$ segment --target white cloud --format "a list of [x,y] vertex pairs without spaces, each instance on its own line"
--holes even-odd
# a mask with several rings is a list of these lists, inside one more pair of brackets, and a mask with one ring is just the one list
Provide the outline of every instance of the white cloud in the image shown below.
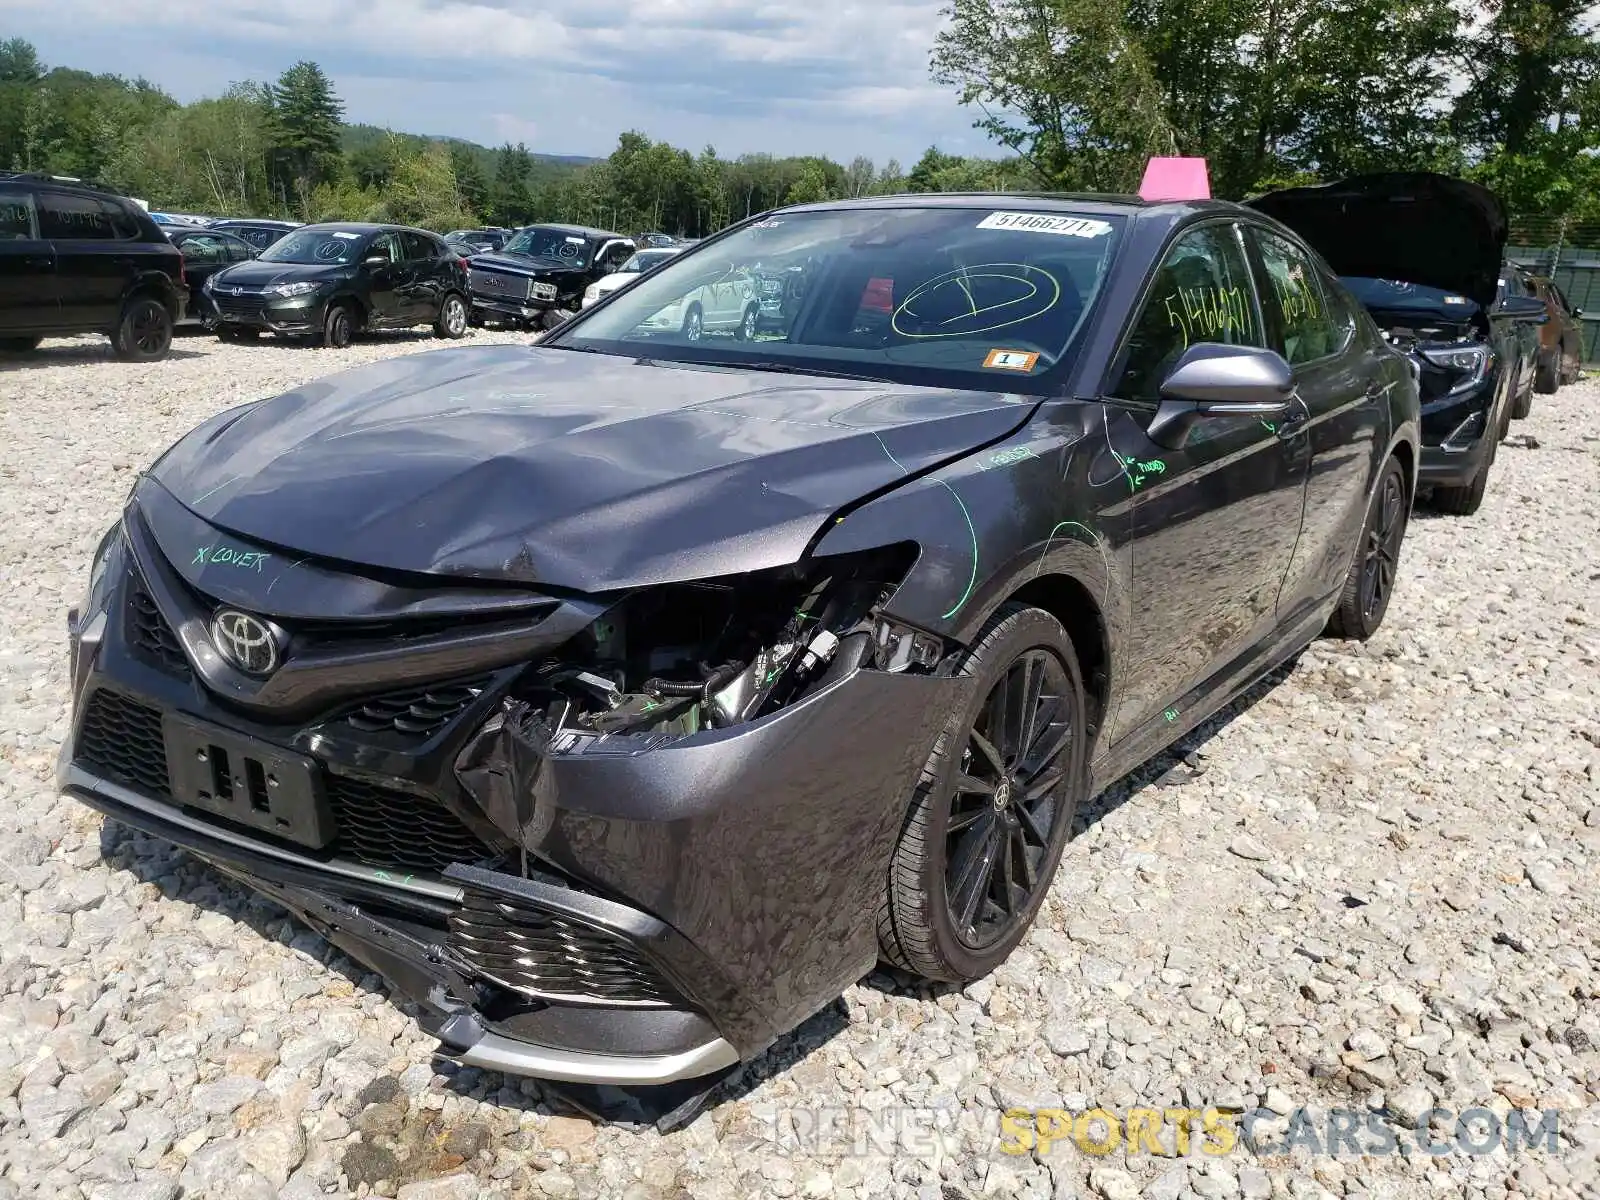
[[931,142],[971,144],[969,116],[928,79],[927,58],[940,23],[941,0],[399,0],[6,0],[8,32],[35,40],[45,60],[91,69],[141,73],[183,98],[217,90],[219,63],[268,79],[301,57],[322,63],[347,101],[350,119],[489,141],[522,140],[539,151],[604,154],[622,129],[635,128],[695,149],[712,142],[724,153],[751,151],[914,157]]

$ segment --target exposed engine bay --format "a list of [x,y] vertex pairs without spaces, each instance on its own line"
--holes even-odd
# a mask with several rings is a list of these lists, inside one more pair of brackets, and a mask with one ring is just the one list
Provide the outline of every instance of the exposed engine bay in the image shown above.
[[534,665],[517,686],[508,705],[523,721],[535,715],[550,734],[550,752],[581,751],[597,740],[648,734],[650,746],[675,737],[744,724],[790,704],[861,665],[885,671],[930,670],[945,654],[943,639],[884,620],[880,610],[915,560],[915,547],[907,544],[867,553],[810,559],[778,569],[641,590],[621,600],[552,658]]

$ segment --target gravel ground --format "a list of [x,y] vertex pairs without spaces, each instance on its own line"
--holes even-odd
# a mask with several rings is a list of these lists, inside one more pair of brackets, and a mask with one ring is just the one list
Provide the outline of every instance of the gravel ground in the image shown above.
[[[84,587],[88,555],[142,465],[203,416],[352,363],[433,348],[429,338],[386,339],[335,353],[185,339],[166,364],[122,366],[95,340],[50,342],[30,364],[0,370],[0,583],[7,597],[0,618],[0,1195],[141,1199],[385,1194],[425,1200],[476,1197],[1043,1197],[1600,1196],[1600,700],[1600,384],[1542,397],[1502,450],[1484,509],[1473,519],[1417,518],[1407,539],[1400,587],[1382,633],[1364,648],[1324,642],[1086,814],[1034,934],[999,973],[963,991],[928,992],[874,975],[738,1077],[690,1126],[670,1135],[556,1115],[536,1085],[470,1070],[436,1074],[426,1039],[373,977],[213,870],[56,796],[51,769],[68,720],[63,613]],[[1021,1156],[1004,1109],[1258,1108],[1255,1151],[1195,1135],[1175,1157],[1176,1118],[1163,1124],[1158,1157],[1142,1135],[1097,1155],[1102,1125]],[[1468,1155],[1453,1139],[1454,1113],[1476,1107],[1504,1117],[1514,1105],[1560,1111],[1555,1146]],[[1431,1110],[1442,1153],[1323,1154],[1334,1117],[1361,1124],[1357,1147],[1414,1149]]]

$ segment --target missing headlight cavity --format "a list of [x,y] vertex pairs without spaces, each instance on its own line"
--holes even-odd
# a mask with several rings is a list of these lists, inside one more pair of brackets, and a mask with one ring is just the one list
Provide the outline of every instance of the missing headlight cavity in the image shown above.
[[642,590],[621,601],[565,647],[559,657],[537,665],[518,689],[519,697],[541,709],[562,750],[560,735],[651,734],[677,736],[742,724],[794,702],[829,679],[859,665],[902,671],[937,660],[942,643],[928,635],[884,630],[877,612],[914,562],[915,546],[900,545],[864,553],[812,559],[780,569]]

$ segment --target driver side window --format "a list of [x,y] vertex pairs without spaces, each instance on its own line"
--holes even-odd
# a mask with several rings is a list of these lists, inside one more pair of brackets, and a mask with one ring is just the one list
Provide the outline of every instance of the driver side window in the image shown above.
[[1122,399],[1153,404],[1160,400],[1160,386],[1187,347],[1200,342],[1261,347],[1264,341],[1249,269],[1234,225],[1214,223],[1188,232],[1175,241],[1157,270],[1147,299],[1128,339],[1121,375],[1110,394]]
[[367,257],[381,257],[391,263],[400,261],[401,255],[398,238],[393,233],[385,233],[377,236],[372,243],[370,248],[367,252]]

